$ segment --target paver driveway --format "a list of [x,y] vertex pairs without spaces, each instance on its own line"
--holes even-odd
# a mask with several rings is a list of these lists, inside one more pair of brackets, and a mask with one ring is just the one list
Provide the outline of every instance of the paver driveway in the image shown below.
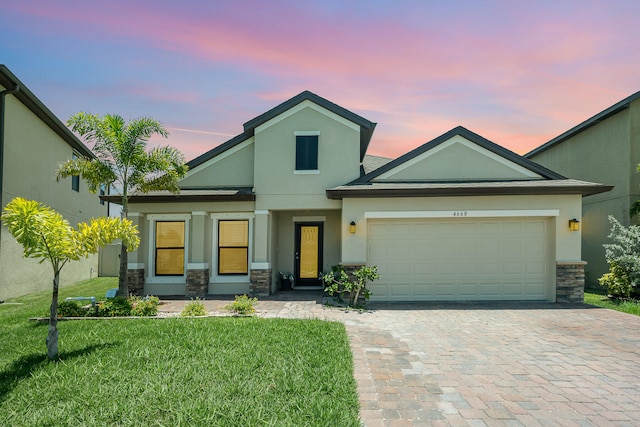
[[465,426],[548,426],[552,425],[583,426],[640,425],[640,317],[582,305],[577,307],[555,304],[490,304],[372,305],[373,312],[344,319],[351,339],[363,419],[367,427],[424,425]]
[[[315,317],[344,322],[350,338],[360,399],[362,420],[365,426],[583,426],[640,425],[640,317],[588,306],[538,303],[390,304],[371,304],[368,312],[345,311],[321,306],[319,297],[294,292],[260,301],[258,309],[264,317]],[[217,308],[215,301],[207,301],[210,310]]]

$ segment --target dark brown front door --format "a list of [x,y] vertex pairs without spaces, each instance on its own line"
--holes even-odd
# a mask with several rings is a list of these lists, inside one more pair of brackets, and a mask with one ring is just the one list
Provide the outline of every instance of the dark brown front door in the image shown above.
[[323,239],[323,223],[295,223],[295,286],[316,286],[321,285],[319,277],[322,267]]

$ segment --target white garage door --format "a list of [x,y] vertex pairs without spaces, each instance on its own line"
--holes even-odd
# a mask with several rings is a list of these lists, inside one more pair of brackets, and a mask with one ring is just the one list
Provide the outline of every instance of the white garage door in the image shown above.
[[389,219],[368,221],[368,265],[377,265],[381,278],[369,285],[372,292],[371,301],[516,300],[544,300],[548,299],[549,279],[549,244],[547,220],[542,218],[501,218],[497,219],[427,219],[403,220]]

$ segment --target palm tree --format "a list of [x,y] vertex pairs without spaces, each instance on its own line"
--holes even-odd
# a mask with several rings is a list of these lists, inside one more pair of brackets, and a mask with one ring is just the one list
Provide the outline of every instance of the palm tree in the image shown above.
[[[91,192],[96,193],[103,185],[120,195],[122,207],[121,218],[128,218],[128,203],[130,195],[136,193],[147,193],[151,191],[167,190],[175,193],[179,192],[178,182],[186,173],[188,169],[181,152],[171,146],[162,146],[146,151],[148,139],[153,135],[168,136],[168,132],[160,122],[152,118],[144,117],[127,122],[119,115],[107,114],[102,117],[83,112],[72,115],[67,122],[68,126],[90,144],[96,158],[92,159],[80,158],[70,159],[60,164],[56,174],[57,180],[78,174],[87,183]],[[126,248],[123,246],[121,250],[119,276],[119,295],[128,296],[127,270],[128,260]]]

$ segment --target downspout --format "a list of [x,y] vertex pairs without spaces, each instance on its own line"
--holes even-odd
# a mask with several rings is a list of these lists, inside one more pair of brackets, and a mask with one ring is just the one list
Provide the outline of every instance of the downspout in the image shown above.
[[[6,95],[14,94],[19,91],[19,85],[15,84],[14,88],[5,90],[0,92],[0,209],[3,205],[3,192],[4,156],[5,134],[5,114],[6,104],[5,99]],[[0,234],[1,232],[1,226],[0,228]]]

